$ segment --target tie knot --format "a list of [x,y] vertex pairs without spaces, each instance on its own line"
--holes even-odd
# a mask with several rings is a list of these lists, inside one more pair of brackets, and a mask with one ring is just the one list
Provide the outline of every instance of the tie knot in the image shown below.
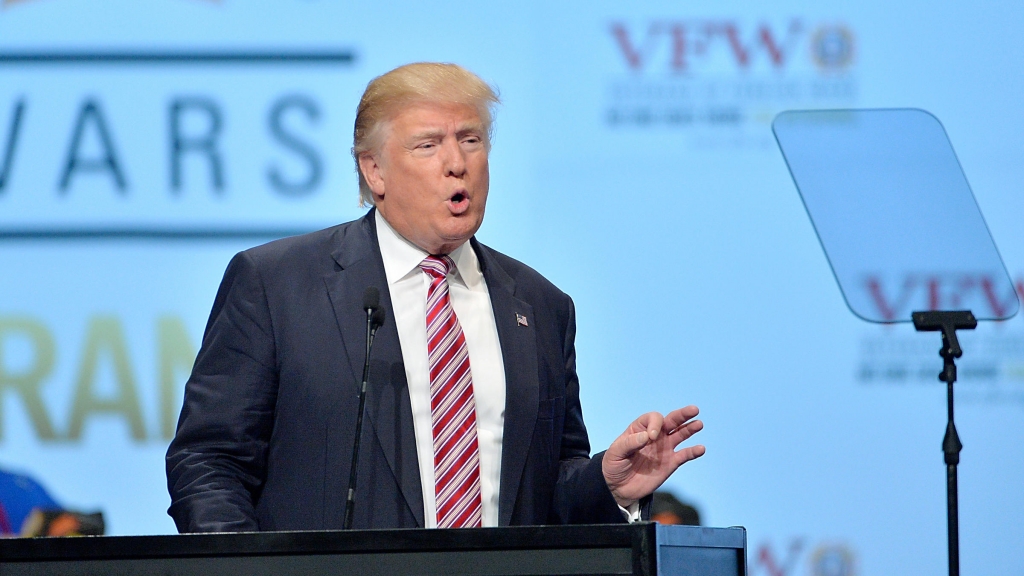
[[455,262],[447,255],[443,255],[439,256],[429,255],[420,264],[420,268],[429,275],[435,278],[445,278],[451,271],[455,269]]

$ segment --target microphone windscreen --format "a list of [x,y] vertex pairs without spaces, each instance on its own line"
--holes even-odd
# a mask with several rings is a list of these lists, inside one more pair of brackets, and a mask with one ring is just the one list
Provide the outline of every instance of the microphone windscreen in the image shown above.
[[385,320],[386,316],[385,310],[382,306],[375,308],[372,314],[371,322],[378,327],[382,326]]
[[364,291],[363,298],[363,310],[372,310],[378,308],[380,296],[379,290],[375,287],[369,287]]

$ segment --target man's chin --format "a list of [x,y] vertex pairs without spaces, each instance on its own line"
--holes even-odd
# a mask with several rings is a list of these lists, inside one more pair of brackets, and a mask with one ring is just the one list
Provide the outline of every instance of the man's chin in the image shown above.
[[439,235],[447,252],[454,250],[469,240],[475,234],[479,227],[479,223],[478,225],[445,230],[444,233]]
[[444,237],[455,240],[460,239],[467,240],[475,234],[482,224],[482,219],[477,215],[466,214],[458,216],[454,216],[449,219],[444,231]]

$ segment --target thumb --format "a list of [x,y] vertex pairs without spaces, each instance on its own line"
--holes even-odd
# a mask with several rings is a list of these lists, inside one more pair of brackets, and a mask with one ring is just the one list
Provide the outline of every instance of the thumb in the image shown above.
[[623,449],[622,457],[628,457],[648,444],[650,440],[649,432],[645,430],[641,432],[624,434],[621,440],[621,442]]

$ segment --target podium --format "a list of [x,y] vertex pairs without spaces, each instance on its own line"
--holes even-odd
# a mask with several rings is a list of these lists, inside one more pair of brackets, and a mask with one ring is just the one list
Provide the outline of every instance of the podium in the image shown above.
[[356,575],[363,576],[446,575],[487,576],[548,575],[663,575],[742,576],[746,574],[746,529],[662,525],[644,522],[618,525],[541,526],[473,529],[430,530],[426,529],[198,534],[163,536],[113,536],[0,540],[0,576],[30,576],[59,574],[63,576],[285,576]]

